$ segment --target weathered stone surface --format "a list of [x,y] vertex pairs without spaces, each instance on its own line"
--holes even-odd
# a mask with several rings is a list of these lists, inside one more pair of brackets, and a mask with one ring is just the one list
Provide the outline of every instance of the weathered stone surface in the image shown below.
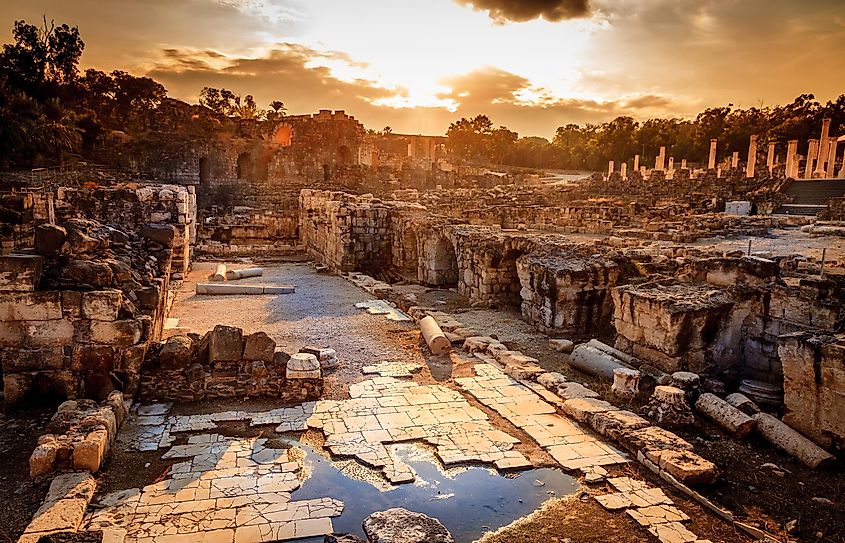
[[608,381],[612,381],[614,370],[622,368],[629,368],[622,361],[599,349],[589,344],[582,344],[575,347],[570,357],[570,365],[579,370],[591,375],[598,376]]
[[236,362],[241,359],[243,352],[243,341],[242,330],[239,328],[221,325],[217,325],[210,333],[209,354],[209,361],[214,362]]
[[35,250],[39,255],[50,257],[57,256],[61,251],[67,237],[67,231],[61,226],[49,224],[43,224],[35,227],[35,240],[34,244]]
[[112,321],[117,320],[122,301],[122,291],[114,289],[100,291],[86,292],[82,294],[82,318],[87,319],[106,321]]
[[754,415],[753,418],[756,422],[756,429],[764,438],[777,447],[799,460],[807,466],[814,469],[830,464],[835,460],[832,455],[773,416],[767,413],[762,412]]
[[141,340],[143,331],[141,321],[137,319],[125,319],[127,320],[107,321],[91,321],[90,325],[91,341],[99,344],[126,347],[136,344]]
[[245,345],[242,357],[245,360],[258,360],[272,363],[277,343],[264,332],[256,332],[245,337]]
[[287,362],[286,371],[286,379],[317,379],[321,377],[320,363],[314,355],[306,353],[294,353]]
[[559,338],[554,338],[549,340],[549,346],[553,348],[556,352],[571,353],[574,348],[574,344],[571,340]]
[[562,410],[571,417],[582,422],[588,422],[593,415],[599,413],[616,410],[616,408],[608,402],[594,398],[574,398],[565,401],[562,406]]
[[425,514],[413,512],[400,508],[394,508],[373,513],[364,520],[363,527],[366,534],[371,543],[454,543],[454,539],[441,522]]
[[81,525],[86,507],[88,502],[84,499],[63,499],[55,501],[46,502],[38,509],[34,515],[32,520],[26,529],[26,533],[45,532],[65,530],[76,531]]
[[697,400],[694,408],[712,420],[722,428],[735,436],[740,438],[744,437],[753,430],[755,423],[753,419],[725,401],[710,393],[704,393]]
[[163,369],[180,369],[187,368],[191,361],[193,350],[193,341],[187,336],[178,335],[169,337],[159,352],[159,360]]
[[71,260],[62,268],[62,277],[77,283],[94,287],[104,288],[112,286],[114,279],[114,273],[111,267],[107,263],[91,260]]
[[14,254],[0,256],[0,291],[9,291],[28,292],[36,290],[41,278],[43,270],[43,257],[34,255]]
[[93,473],[97,472],[101,466],[108,448],[109,437],[107,430],[101,429],[88,434],[84,441],[77,442],[74,446],[72,456],[72,461],[74,469],[89,471]]
[[175,230],[173,226],[168,224],[146,224],[140,228],[140,234],[142,237],[168,248],[172,247],[173,245],[175,234]]
[[760,412],[759,407],[750,399],[741,393],[734,393],[729,395],[725,398],[726,402],[746,414],[750,416]]
[[713,463],[688,450],[664,450],[647,452],[646,456],[661,468],[682,482],[689,484],[713,484],[718,478],[718,470]]
[[44,501],[46,502],[55,501],[62,499],[83,499],[89,502],[93,496],[96,489],[96,480],[87,472],[71,472],[60,474],[53,478]]
[[35,478],[39,476],[53,471],[57,453],[57,445],[54,439],[52,442],[43,443],[37,446],[32,453],[29,459],[30,478]]

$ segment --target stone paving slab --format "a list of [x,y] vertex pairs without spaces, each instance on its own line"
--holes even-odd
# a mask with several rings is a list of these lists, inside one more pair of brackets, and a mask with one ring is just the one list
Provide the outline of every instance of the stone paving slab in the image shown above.
[[265,438],[233,438],[212,434],[190,436],[186,444],[172,447],[162,455],[164,459],[186,459],[172,466],[166,479],[138,489],[130,489],[109,494],[100,500],[99,507],[88,514],[85,521],[87,529],[105,529],[118,528],[126,530],[126,541],[132,543],[194,543],[198,541],[221,543],[254,543],[323,535],[332,532],[331,517],[341,515],[343,503],[330,497],[292,502],[290,494],[300,486],[299,472],[301,465],[284,450],[267,448]]

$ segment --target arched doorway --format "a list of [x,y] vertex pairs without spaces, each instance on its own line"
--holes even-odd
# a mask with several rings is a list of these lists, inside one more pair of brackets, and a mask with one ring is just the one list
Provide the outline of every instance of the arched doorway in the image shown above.
[[239,154],[237,161],[236,176],[238,180],[250,180],[252,177],[252,162],[250,153],[244,153]]
[[457,258],[453,244],[449,239],[444,237],[439,239],[435,248],[432,269],[432,284],[444,287],[453,287],[457,286],[458,280],[458,265]]
[[210,166],[208,157],[201,157],[199,160],[199,181],[201,185],[205,185],[209,183],[210,177]]

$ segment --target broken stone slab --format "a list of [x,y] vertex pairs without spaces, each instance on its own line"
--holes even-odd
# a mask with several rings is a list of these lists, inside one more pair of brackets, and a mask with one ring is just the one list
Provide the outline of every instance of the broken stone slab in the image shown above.
[[193,351],[193,342],[188,336],[182,335],[170,336],[161,348],[159,352],[159,360],[162,368],[176,370],[186,368],[190,363]]
[[572,352],[574,347],[574,343],[568,339],[558,338],[550,338],[549,341],[549,346],[557,352],[570,353]]
[[645,454],[651,461],[658,465],[660,469],[666,471],[680,481],[686,484],[711,484],[718,480],[718,470],[715,464],[688,450],[664,450],[660,451],[650,451]]
[[403,508],[392,508],[387,510],[373,513],[364,520],[363,525],[364,532],[371,543],[454,543],[454,539],[442,523],[438,520],[422,513],[413,512]]
[[35,291],[40,283],[43,267],[44,257],[35,255],[13,254],[10,255],[0,256],[0,290],[6,291],[27,292]]
[[627,368],[616,368],[613,372],[613,384],[611,388],[612,395],[624,400],[628,400],[638,395],[639,391],[640,371]]
[[569,381],[557,387],[556,393],[565,400],[580,398],[598,398],[599,394],[591,389],[579,383]]
[[613,405],[605,401],[595,398],[573,398],[565,401],[561,407],[562,411],[573,418],[581,422],[587,422],[594,414],[608,411],[617,410]]
[[219,362],[236,362],[242,359],[244,345],[242,329],[236,327],[221,325],[216,325],[210,333],[208,351],[208,361],[212,363]]
[[551,391],[557,391],[558,387],[567,382],[566,377],[557,372],[545,372],[536,377],[536,382]]
[[624,368],[631,368],[621,360],[602,350],[588,343],[576,346],[570,356],[569,362],[571,366],[587,374],[603,378],[611,382],[614,378],[613,373],[615,369]]
[[692,451],[693,447],[691,444],[675,434],[657,426],[649,426],[644,428],[630,431],[623,432],[619,438],[620,443],[632,452],[643,451],[642,452],[668,450],[683,450]]
[[226,274],[227,270],[226,265],[221,263],[216,265],[216,271],[208,276],[209,281],[217,282],[221,282],[226,280]]
[[277,343],[264,332],[256,332],[245,337],[245,344],[242,357],[244,360],[255,361],[272,362],[274,358]]
[[301,353],[313,354],[319,360],[321,369],[335,369],[339,364],[336,351],[334,349],[311,346],[306,346],[300,349]]
[[44,442],[35,447],[29,459],[30,478],[34,479],[39,476],[53,472],[58,450],[58,444],[54,438]]
[[736,437],[740,438],[744,437],[753,430],[755,423],[753,419],[741,411],[715,395],[710,393],[704,393],[698,399],[695,404],[695,408],[722,428]]
[[255,268],[249,268],[238,270],[227,270],[225,273],[225,279],[229,281],[244,279],[245,278],[258,277],[263,275],[263,268],[253,267]]
[[726,402],[747,415],[752,416],[760,412],[760,409],[755,402],[754,402],[742,393],[732,393],[725,398]]
[[448,353],[451,349],[451,344],[444,334],[437,322],[432,316],[427,316],[420,320],[420,326],[421,332],[432,354],[437,355],[442,355]]
[[97,472],[102,465],[109,448],[109,435],[107,429],[99,429],[88,434],[83,441],[78,442],[74,444],[72,455],[72,464],[74,469],[79,470],[85,470],[93,473]]
[[590,425],[600,434],[616,440],[625,432],[638,429],[644,428],[650,425],[649,421],[641,417],[630,411],[622,410],[615,410],[596,413],[590,418]]
[[796,458],[810,468],[815,469],[834,463],[835,459],[832,455],[787,425],[775,417],[761,411],[752,417],[756,422],[756,430],[769,442],[790,455]]
[[197,283],[196,288],[196,294],[201,295],[253,295],[276,294],[290,294],[295,293],[295,286],[273,286],[251,285],[216,284],[204,283]]

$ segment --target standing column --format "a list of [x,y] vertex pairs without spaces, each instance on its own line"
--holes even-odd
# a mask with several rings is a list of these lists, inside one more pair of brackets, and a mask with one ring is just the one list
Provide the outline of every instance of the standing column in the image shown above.
[[817,177],[824,177],[825,171],[825,165],[828,159],[829,151],[829,130],[831,122],[831,118],[824,118],[823,121],[817,156],[816,171]]
[[658,154],[655,160],[655,170],[660,171],[664,171],[665,159],[665,150],[666,150],[665,146],[661,146]]
[[734,151],[732,154],[731,163],[731,168],[735,170],[738,166],[739,160],[739,155],[738,151]]
[[668,161],[667,174],[667,179],[673,179],[674,175],[674,157],[669,157]]
[[714,138],[710,140],[710,146],[708,164],[708,169],[715,169],[716,165],[716,156],[717,144],[718,140]]
[[768,171],[771,176],[773,169],[775,161],[775,153],[776,143],[768,143],[767,167]]
[[785,177],[793,178],[797,178],[797,163],[796,156],[798,140],[789,140],[786,158]]
[[681,169],[683,170],[687,169],[687,159],[682,159],[681,164]]
[[613,160],[610,160],[608,164],[608,176],[610,176],[614,171],[614,167],[615,165]]
[[636,154],[634,158],[633,169],[634,172],[639,171],[640,154]]
[[827,178],[835,178],[835,168],[836,156],[838,144],[838,140],[835,138],[829,138],[829,149],[827,155],[828,159],[826,175]]
[[627,180],[627,162],[623,162],[620,167],[620,174],[623,180]]
[[813,139],[809,140],[808,151],[805,165],[804,178],[807,179],[812,179],[813,177],[814,162],[818,152],[818,140]]
[[843,156],[842,165],[838,175],[839,178],[845,178],[845,152],[843,152]]
[[746,178],[753,178],[755,174],[756,161],[757,149],[757,135],[752,135],[750,139],[748,155],[746,166]]

